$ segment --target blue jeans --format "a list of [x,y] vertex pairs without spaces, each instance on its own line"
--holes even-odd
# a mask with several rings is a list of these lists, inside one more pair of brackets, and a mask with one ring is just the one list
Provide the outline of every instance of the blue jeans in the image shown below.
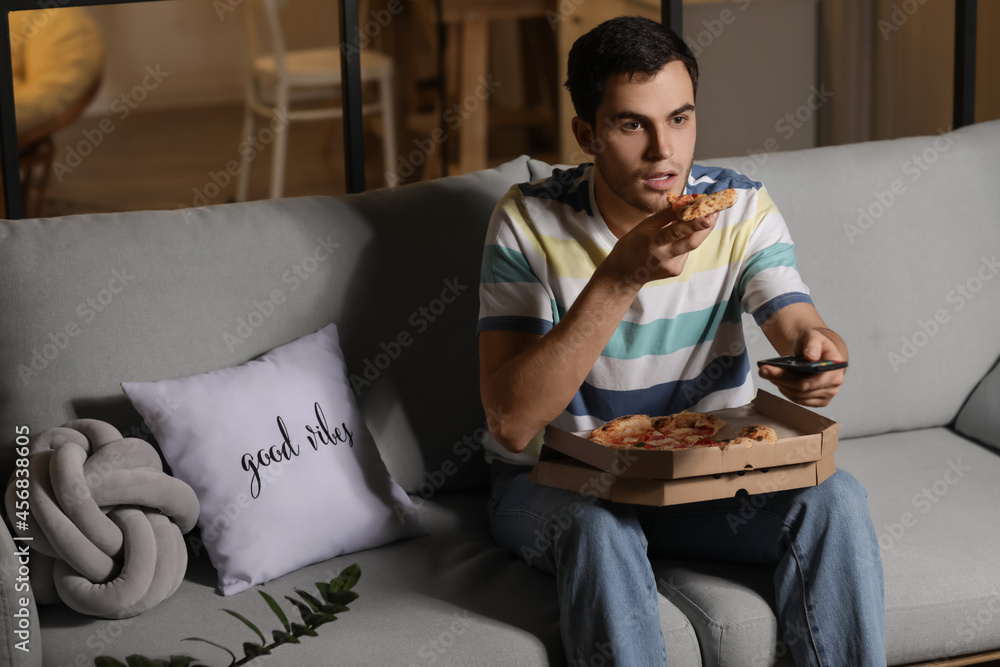
[[591,664],[591,657],[601,654],[608,664],[648,667],[668,663],[658,610],[658,592],[649,557],[774,564],[774,581],[779,625],[798,667],[865,667],[886,665],[883,575],[880,554],[863,487],[849,473],[839,470],[819,486],[746,497],[662,507],[613,503],[574,492],[538,485],[526,479],[530,468],[494,461],[489,514],[494,537],[500,545],[520,555],[529,565],[555,575],[559,596],[561,637],[570,667]]

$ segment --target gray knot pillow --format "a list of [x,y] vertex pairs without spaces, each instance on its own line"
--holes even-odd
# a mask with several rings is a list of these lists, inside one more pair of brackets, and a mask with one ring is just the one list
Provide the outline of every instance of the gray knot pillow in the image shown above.
[[12,477],[5,495],[6,510],[16,535],[31,536],[32,563],[41,566],[39,553],[51,558],[51,567],[32,567],[32,583],[38,603],[60,601],[80,613],[107,618],[127,618],[149,610],[174,593],[182,581],[187,565],[187,551],[182,535],[195,527],[199,514],[199,502],[190,485],[165,473],[156,450],[142,439],[124,438],[113,426],[97,420],[83,419],[39,432],[29,443],[28,467],[28,516],[18,512],[18,500],[26,500]]

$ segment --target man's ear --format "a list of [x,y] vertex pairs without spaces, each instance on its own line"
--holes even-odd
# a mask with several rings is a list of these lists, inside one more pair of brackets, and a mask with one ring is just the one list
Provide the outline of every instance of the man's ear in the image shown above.
[[573,116],[571,123],[571,128],[574,136],[581,150],[586,154],[591,156],[595,155],[594,140],[594,131],[591,125],[585,121],[579,116]]

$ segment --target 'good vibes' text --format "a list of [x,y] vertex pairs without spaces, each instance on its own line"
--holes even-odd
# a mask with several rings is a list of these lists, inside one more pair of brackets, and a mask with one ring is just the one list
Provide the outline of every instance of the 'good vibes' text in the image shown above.
[[[260,468],[278,462],[288,462],[300,455],[300,448],[293,444],[281,415],[276,418],[278,427],[283,441],[266,448],[259,449],[256,454],[246,453],[242,456],[241,463],[243,471],[251,472],[250,491],[253,498],[257,498],[261,490]],[[338,427],[330,430],[321,406],[316,402],[313,409],[318,424],[304,426],[309,435],[305,438],[313,449],[317,452],[320,445],[335,445],[345,442],[353,448],[353,434],[344,422]]]

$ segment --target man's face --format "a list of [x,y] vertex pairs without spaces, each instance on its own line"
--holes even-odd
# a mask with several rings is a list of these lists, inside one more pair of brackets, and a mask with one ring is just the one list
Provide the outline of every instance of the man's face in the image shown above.
[[682,194],[692,165],[696,136],[693,83],[683,63],[674,60],[652,77],[635,77],[631,80],[626,76],[608,78],[602,101],[597,110],[595,129],[576,117],[573,122],[574,133],[583,150],[593,156],[598,174],[596,186],[599,207],[606,220],[614,226],[633,224],[667,207],[667,193]]

